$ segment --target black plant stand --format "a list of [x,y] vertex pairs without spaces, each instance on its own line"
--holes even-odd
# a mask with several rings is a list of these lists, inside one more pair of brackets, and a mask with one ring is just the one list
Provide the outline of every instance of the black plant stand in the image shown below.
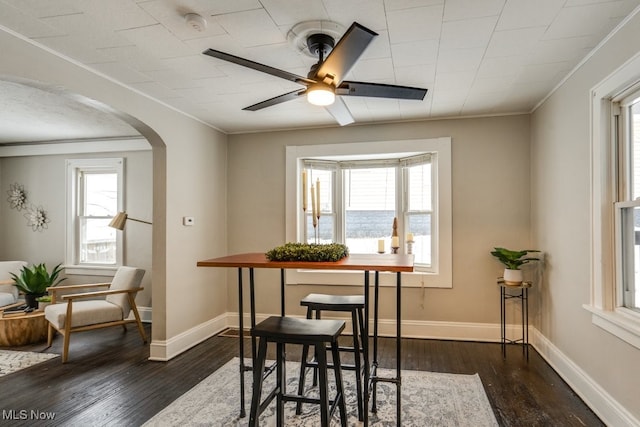
[[[526,357],[527,362],[529,360],[528,315],[528,291],[531,286],[531,282],[523,282],[518,285],[510,285],[506,284],[503,278],[499,278],[497,282],[500,288],[501,312],[501,347],[503,358],[506,358],[506,344],[516,344],[521,343],[523,348],[523,353]],[[521,303],[521,317],[522,333],[521,338],[513,340],[506,338],[506,301],[510,299],[519,299]],[[516,294],[508,290],[517,290]]]

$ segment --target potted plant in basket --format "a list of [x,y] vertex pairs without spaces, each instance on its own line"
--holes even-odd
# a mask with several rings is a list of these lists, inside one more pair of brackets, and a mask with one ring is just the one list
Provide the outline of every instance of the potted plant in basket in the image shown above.
[[31,266],[26,266],[21,269],[18,275],[11,273],[11,275],[16,287],[25,294],[25,302],[29,308],[37,309],[38,305],[37,298],[46,294],[48,287],[55,286],[67,278],[57,278],[62,270],[62,264],[56,265],[50,273],[48,270],[45,263]]
[[495,247],[491,254],[499,260],[505,267],[503,277],[506,284],[511,285],[519,285],[523,282],[522,270],[519,270],[521,266],[532,261],[537,261],[538,258],[526,256],[530,253],[541,252],[538,250],[511,250],[499,247]]

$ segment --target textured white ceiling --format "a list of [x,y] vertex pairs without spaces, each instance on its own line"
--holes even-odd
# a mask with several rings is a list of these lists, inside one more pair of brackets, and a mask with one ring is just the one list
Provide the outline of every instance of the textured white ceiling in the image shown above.
[[[638,0],[175,0],[0,0],[0,24],[201,120],[229,133],[274,129],[335,125],[333,118],[321,107],[310,106],[303,98],[258,111],[242,111],[243,107],[302,87],[294,83],[202,55],[209,47],[304,76],[314,61],[287,42],[287,34],[299,21],[332,20],[346,28],[355,21],[379,33],[347,77],[352,80],[423,87],[430,90],[423,101],[404,101],[374,98],[344,98],[357,123],[530,112],[611,30],[640,4]],[[195,11],[207,20],[207,29],[199,33],[185,23],[184,14]],[[0,98],[0,111],[4,112],[8,104]],[[18,91],[11,101],[20,103]],[[1,132],[11,132],[3,125]]]

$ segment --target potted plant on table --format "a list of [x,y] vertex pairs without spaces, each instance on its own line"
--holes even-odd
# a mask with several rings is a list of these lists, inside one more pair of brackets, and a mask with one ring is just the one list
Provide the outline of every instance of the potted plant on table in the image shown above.
[[55,286],[67,278],[57,278],[63,269],[62,264],[56,265],[50,273],[44,263],[31,267],[26,266],[21,269],[18,275],[11,273],[12,278],[15,282],[15,286],[25,295],[25,302],[29,308],[38,309],[38,303],[37,298],[41,297],[47,293],[47,288]]
[[511,250],[500,247],[495,247],[491,254],[499,260],[505,267],[503,277],[506,285],[520,285],[523,281],[522,270],[519,270],[521,266],[532,261],[537,261],[539,258],[526,256],[530,253],[541,252],[538,250]]

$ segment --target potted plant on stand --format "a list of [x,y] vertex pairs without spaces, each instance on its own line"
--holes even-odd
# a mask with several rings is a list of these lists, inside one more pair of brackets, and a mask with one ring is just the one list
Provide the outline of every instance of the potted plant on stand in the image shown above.
[[532,261],[537,261],[539,258],[531,257],[527,257],[528,253],[541,252],[538,250],[523,250],[517,251],[499,247],[495,247],[491,254],[499,260],[505,267],[503,278],[506,285],[518,285],[522,284],[523,280],[522,270],[519,270],[521,266]]
[[62,265],[58,263],[49,274],[46,264],[42,263],[31,267],[26,266],[21,269],[18,275],[11,273],[12,278],[15,282],[15,286],[25,295],[25,301],[28,308],[38,309],[38,303],[37,298],[41,297],[47,293],[47,288],[55,286],[67,278],[57,278],[62,270]]

